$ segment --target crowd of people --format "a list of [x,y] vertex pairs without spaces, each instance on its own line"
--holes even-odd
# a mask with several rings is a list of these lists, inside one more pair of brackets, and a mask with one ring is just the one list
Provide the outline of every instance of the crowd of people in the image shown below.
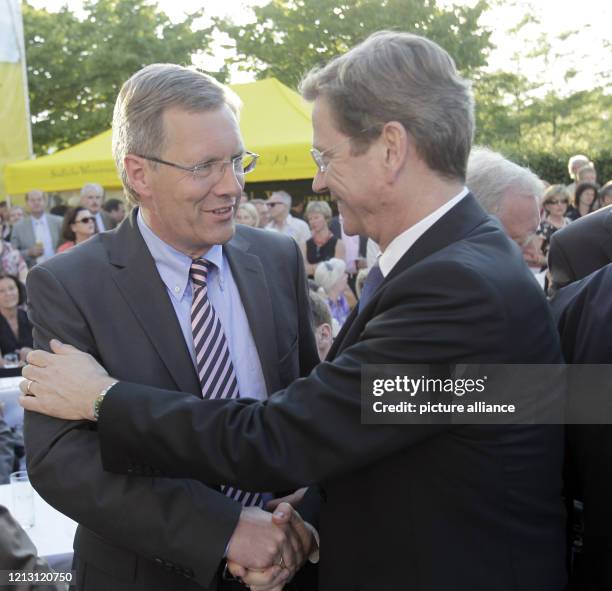
[[[266,201],[244,195],[244,176],[255,163],[248,152],[236,156],[242,143],[231,93],[207,75],[169,64],[146,66],[123,85],[114,112],[114,155],[132,212],[131,221],[104,235],[126,214],[122,204],[104,202],[103,187],[89,183],[82,188],[80,205],[54,216],[41,190],[27,193],[27,216],[3,232],[6,263],[15,272],[0,277],[0,338],[7,338],[7,352],[27,361],[22,386],[29,474],[34,486],[60,510],[80,522],[74,545],[78,588],[191,589],[209,587],[235,591],[234,575],[255,589],[279,589],[307,562],[318,563],[321,531],[320,589],[476,589],[558,591],[566,585],[563,467],[564,431],[560,424],[388,424],[364,422],[360,397],[363,366],[475,363],[556,365],[566,361],[589,362],[570,350],[573,336],[559,324],[561,341],[543,290],[564,295],[571,265],[555,263],[558,238],[605,214],[612,197],[612,180],[599,189],[595,165],[580,154],[569,159],[570,185],[551,184],[496,152],[471,145],[475,121],[470,87],[443,48],[420,36],[382,31],[305,78],[301,92],[313,105],[315,192],[336,197],[340,215],[323,199],[308,201],[301,220],[287,191],[273,191]],[[272,517],[261,509],[273,491],[295,491]],[[18,274],[29,269],[29,326]],[[54,352],[32,351],[31,326],[37,327],[37,346]],[[48,341],[51,335],[92,355]],[[573,278],[579,290],[586,273],[582,271]],[[583,493],[565,488],[566,501]],[[607,540],[597,549],[608,558]]]

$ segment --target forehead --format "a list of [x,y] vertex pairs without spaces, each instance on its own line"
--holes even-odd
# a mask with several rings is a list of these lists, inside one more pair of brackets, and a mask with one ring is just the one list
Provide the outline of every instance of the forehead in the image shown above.
[[206,158],[226,158],[243,150],[243,144],[237,119],[235,115],[226,104],[217,109],[195,112],[187,111],[178,107],[173,107],[164,111],[163,118],[165,137],[164,153],[171,153],[193,162]]
[[313,146],[323,150],[349,136],[347,136],[338,130],[331,106],[325,97],[321,96],[314,100],[312,115],[313,133]]
[[28,201],[33,200],[31,201],[40,200],[44,200],[44,196],[42,193],[38,192],[33,192],[35,193],[30,193],[27,197],[27,199]]

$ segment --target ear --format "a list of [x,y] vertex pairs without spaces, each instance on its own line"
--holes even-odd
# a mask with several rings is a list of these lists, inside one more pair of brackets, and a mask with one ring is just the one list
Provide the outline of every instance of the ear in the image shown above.
[[390,121],[385,124],[382,131],[381,136],[385,151],[385,159],[384,163],[387,174],[388,181],[394,181],[403,169],[407,159],[413,148],[410,136],[402,124],[396,121]]
[[129,184],[132,188],[141,198],[145,198],[151,195],[151,190],[149,186],[149,171],[146,163],[144,159],[133,154],[129,154],[124,157],[124,165],[129,182]]

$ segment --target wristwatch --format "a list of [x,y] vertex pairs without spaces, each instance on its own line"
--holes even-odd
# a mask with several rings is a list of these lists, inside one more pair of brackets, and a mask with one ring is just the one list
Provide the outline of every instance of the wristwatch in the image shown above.
[[101,391],[94,401],[93,406],[93,417],[94,421],[98,421],[99,416],[102,404],[106,395],[112,387],[118,383],[118,381],[115,381]]

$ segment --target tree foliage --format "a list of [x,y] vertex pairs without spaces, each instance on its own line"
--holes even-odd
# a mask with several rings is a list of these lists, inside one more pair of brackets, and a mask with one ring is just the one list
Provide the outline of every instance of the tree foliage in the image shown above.
[[23,10],[31,114],[33,121],[32,129],[35,151],[39,154],[73,145],[107,129],[111,123],[113,105],[122,83],[137,70],[150,63],[167,62],[189,65],[193,54],[206,50],[210,42],[210,29],[192,31],[193,22],[201,13],[190,14],[182,23],[174,24],[157,7],[143,0],[90,0],[84,4],[84,17],[78,17],[65,7],[58,12],[37,9],[26,3]]
[[478,19],[487,6],[485,0],[481,0],[473,7],[461,7],[443,8],[437,5],[435,0],[288,0],[274,0],[254,10],[256,22],[240,26],[221,20],[217,21],[217,26],[229,35],[235,44],[237,53],[235,61],[242,70],[254,72],[257,78],[275,77],[294,89],[304,74],[314,66],[323,64],[360,42],[375,31],[386,29],[407,31],[426,36],[441,45],[452,55],[461,71],[468,73],[484,65],[490,48],[489,33],[479,26]]

